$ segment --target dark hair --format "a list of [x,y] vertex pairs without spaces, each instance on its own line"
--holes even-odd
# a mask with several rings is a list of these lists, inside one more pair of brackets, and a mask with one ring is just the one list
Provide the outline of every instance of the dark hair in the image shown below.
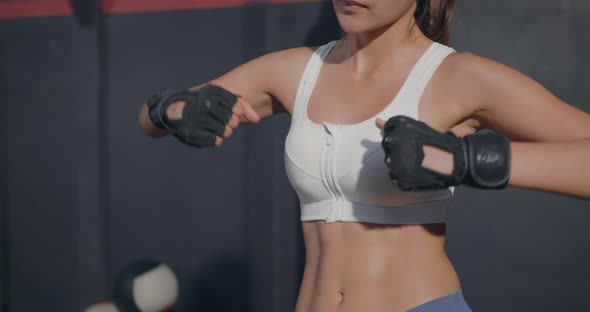
[[414,15],[416,22],[420,29],[429,39],[447,45],[449,44],[450,33],[449,29],[454,10],[455,0],[417,0],[417,8]]

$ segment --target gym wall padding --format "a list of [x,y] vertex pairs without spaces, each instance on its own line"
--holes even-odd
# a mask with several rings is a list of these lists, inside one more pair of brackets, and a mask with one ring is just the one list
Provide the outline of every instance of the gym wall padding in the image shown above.
[[[168,263],[179,276],[181,290],[178,311],[292,311],[303,270],[304,254],[297,199],[286,178],[283,163],[284,140],[289,126],[289,116],[281,115],[241,128],[222,148],[201,151],[180,144],[170,138],[150,139],[137,126],[138,105],[152,92],[166,86],[184,87],[199,84],[261,54],[302,45],[316,45],[339,37],[339,31],[329,2],[271,3],[239,3],[221,8],[134,11],[132,6],[116,9],[117,1],[106,1],[112,10],[91,27],[80,27],[67,10],[53,16],[26,16],[0,20],[0,88],[2,144],[0,197],[2,224],[4,305],[7,311],[79,311],[90,304],[107,298],[116,273],[131,261],[148,256]],[[460,276],[467,301],[475,311],[539,311],[590,310],[586,297],[590,288],[590,226],[590,201],[553,194],[512,188],[504,191],[476,191],[460,187],[450,209],[446,249]],[[583,0],[501,1],[458,1],[451,46],[505,63],[536,79],[563,100],[590,112],[590,42],[590,6]]]

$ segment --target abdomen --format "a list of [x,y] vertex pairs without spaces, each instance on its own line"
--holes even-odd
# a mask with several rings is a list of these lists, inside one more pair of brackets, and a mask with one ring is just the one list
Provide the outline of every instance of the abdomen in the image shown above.
[[444,224],[395,226],[389,225],[374,225],[356,222],[327,224],[320,222],[303,222],[304,237],[306,244],[306,265],[296,309],[297,312],[405,311],[424,302],[453,293],[459,289],[460,285],[456,274],[444,251]]

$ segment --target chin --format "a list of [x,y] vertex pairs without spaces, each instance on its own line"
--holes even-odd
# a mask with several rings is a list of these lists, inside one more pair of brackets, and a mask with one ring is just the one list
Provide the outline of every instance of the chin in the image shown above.
[[345,33],[350,34],[361,33],[373,30],[377,28],[374,24],[368,23],[362,19],[355,17],[345,15],[343,16],[338,16],[339,25]]
[[376,31],[382,29],[383,27],[389,25],[387,24],[376,24],[372,23],[352,22],[348,22],[342,23],[341,21],[340,26],[345,33],[348,34],[353,34],[366,33]]

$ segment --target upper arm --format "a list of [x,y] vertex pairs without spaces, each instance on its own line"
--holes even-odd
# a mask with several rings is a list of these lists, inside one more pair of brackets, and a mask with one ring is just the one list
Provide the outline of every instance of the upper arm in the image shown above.
[[[264,55],[241,65],[221,76],[210,81],[209,83],[220,86],[240,96],[250,104],[262,120],[263,119],[277,113],[290,111],[288,106],[292,94],[294,98],[295,89],[296,89],[307,59],[313,51],[311,48],[295,48]],[[244,118],[241,123],[248,122]]]
[[482,127],[489,128],[509,136],[514,140],[537,141],[559,141],[590,138],[590,114],[571,106],[558,98],[537,82],[523,74],[505,65],[468,53],[459,53],[455,58],[453,79],[461,89],[461,93],[472,102],[467,106],[470,111],[470,115],[481,122]]

